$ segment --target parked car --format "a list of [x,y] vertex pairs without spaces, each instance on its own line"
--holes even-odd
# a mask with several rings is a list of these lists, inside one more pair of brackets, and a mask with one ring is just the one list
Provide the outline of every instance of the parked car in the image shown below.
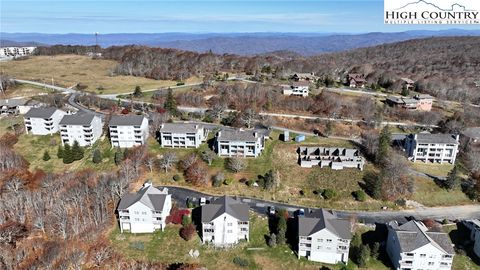
[[302,209],[297,210],[297,216],[305,216],[305,211],[302,207]]
[[207,202],[206,198],[205,197],[201,197],[200,200],[200,204],[199,202],[200,206],[201,206],[205,205]]
[[268,209],[268,214],[271,215],[275,215],[276,214],[276,210],[274,206],[269,206]]

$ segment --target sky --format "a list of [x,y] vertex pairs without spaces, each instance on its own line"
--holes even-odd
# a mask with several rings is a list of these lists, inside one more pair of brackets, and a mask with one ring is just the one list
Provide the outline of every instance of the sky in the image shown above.
[[[338,0],[301,0],[295,1],[279,0],[245,0],[241,1],[225,0],[221,1],[181,0],[172,1],[160,0],[125,0],[121,1],[107,0],[86,0],[82,1],[64,0],[46,1],[0,0],[0,32],[17,33],[155,33],[177,32],[192,33],[278,32],[315,33],[354,33],[377,32],[395,32],[409,30],[438,30],[454,28],[450,26],[396,25],[383,25],[383,0],[356,1]],[[475,26],[455,26],[455,28],[474,29]]]

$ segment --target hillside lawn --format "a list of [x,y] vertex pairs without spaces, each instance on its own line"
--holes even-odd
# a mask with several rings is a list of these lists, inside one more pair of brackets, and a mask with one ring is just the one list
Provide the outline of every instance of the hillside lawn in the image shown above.
[[7,98],[15,98],[22,97],[26,98],[28,97],[32,97],[44,94],[52,93],[54,92],[50,89],[45,89],[41,87],[31,85],[21,84],[17,84],[13,87],[9,87],[6,91],[4,96],[0,94],[0,99]]
[[[113,71],[118,63],[112,60],[96,59],[86,56],[74,55],[58,55],[56,56],[31,56],[24,60],[0,62],[0,71],[11,76],[19,79],[30,80],[52,84],[53,77],[53,84],[65,87],[71,87],[81,83],[88,86],[85,90],[99,94],[107,94],[132,92],[137,85],[145,90],[177,85],[176,81],[168,81],[156,80],[132,76],[114,75]],[[185,81],[185,83],[199,82],[201,80],[197,78],[192,78]],[[101,86],[105,90],[96,90]]]

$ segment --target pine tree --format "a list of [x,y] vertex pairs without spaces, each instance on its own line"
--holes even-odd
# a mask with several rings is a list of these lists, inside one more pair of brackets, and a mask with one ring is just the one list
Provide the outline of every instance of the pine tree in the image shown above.
[[71,149],[73,161],[81,160],[84,156],[84,152],[83,150],[79,145],[78,141],[74,141],[74,143]]
[[62,157],[63,159],[63,163],[68,164],[72,163],[74,161],[73,156],[73,154],[70,145],[67,143],[64,148]]
[[57,157],[60,159],[62,159],[64,154],[64,150],[62,146],[60,144],[58,147],[57,153]]
[[141,92],[141,88],[140,86],[136,86],[133,94],[134,97],[142,97],[143,95],[142,90]]
[[410,91],[409,91],[408,87],[404,86],[402,89],[401,95],[404,96],[408,96],[410,95]]
[[376,155],[376,160],[377,164],[381,165],[381,166],[385,164],[388,158],[388,157],[390,150],[391,134],[388,126],[385,126],[382,130],[379,137],[379,142],[378,149]]
[[451,191],[459,187],[460,181],[459,176],[458,167],[459,166],[455,165],[448,175],[444,182],[444,186],[447,190]]
[[45,151],[43,155],[43,160],[46,161],[50,160],[51,158],[48,152],[49,151]]
[[97,164],[102,162],[102,158],[101,153],[99,149],[95,149],[93,153],[93,157],[92,159],[93,163]]
[[164,104],[164,108],[168,111],[173,115],[176,115],[177,111],[177,107],[175,98],[174,98],[172,89],[168,89],[168,94],[166,98],[166,100]]
[[117,166],[123,161],[124,155],[120,148],[117,148],[117,152],[116,150],[114,158],[115,163]]

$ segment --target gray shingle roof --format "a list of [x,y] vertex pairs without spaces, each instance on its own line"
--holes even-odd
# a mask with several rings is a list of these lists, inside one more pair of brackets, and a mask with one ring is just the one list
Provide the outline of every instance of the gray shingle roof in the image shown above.
[[23,116],[26,118],[49,118],[54,114],[57,109],[58,108],[52,107],[42,107],[40,108],[32,108]]
[[401,252],[411,252],[415,250],[428,244],[431,244],[440,250],[448,254],[452,255],[455,253],[450,239],[446,233],[440,232],[433,232],[429,231],[422,223],[412,220],[400,226],[395,222],[388,223],[392,230],[392,232],[396,234],[399,241]]
[[26,104],[27,102],[27,100],[20,98],[18,98],[13,99],[0,99],[0,106],[21,106]]
[[343,219],[339,219],[336,215],[331,212],[324,209],[319,210],[311,213],[306,213],[306,215],[298,217],[298,222],[299,236],[309,236],[321,230],[326,229],[337,236],[342,239],[352,239],[351,226],[350,220]]
[[[449,134],[438,134],[422,133],[418,133],[417,136],[417,143],[430,144],[458,144],[457,140],[455,139],[455,135]],[[409,136],[414,136],[413,134]]]
[[142,124],[144,117],[143,115],[113,115],[110,120],[109,123],[110,126],[130,126],[132,125],[139,126]]
[[[265,135],[261,132],[254,130],[236,130],[222,129],[221,131],[217,133],[217,139],[223,141],[257,141],[260,136],[264,136]],[[257,136],[254,135],[257,134]]]
[[198,129],[202,128],[201,126],[197,124],[185,123],[164,123],[160,129],[160,132],[179,133],[196,133]]
[[132,193],[126,194],[122,197],[116,210],[124,210],[132,205],[137,202],[141,202],[152,210],[157,211],[162,211],[165,203],[165,201],[168,195],[156,188],[152,186],[146,186],[141,189],[136,193]]
[[249,206],[231,197],[225,196],[217,199],[209,204],[205,205],[201,207],[201,222],[203,223],[212,221],[221,215],[226,213],[237,219],[241,221],[249,221]]
[[90,125],[92,122],[95,116],[92,114],[83,112],[79,112],[73,115],[65,115],[62,119],[59,124],[62,125]]

